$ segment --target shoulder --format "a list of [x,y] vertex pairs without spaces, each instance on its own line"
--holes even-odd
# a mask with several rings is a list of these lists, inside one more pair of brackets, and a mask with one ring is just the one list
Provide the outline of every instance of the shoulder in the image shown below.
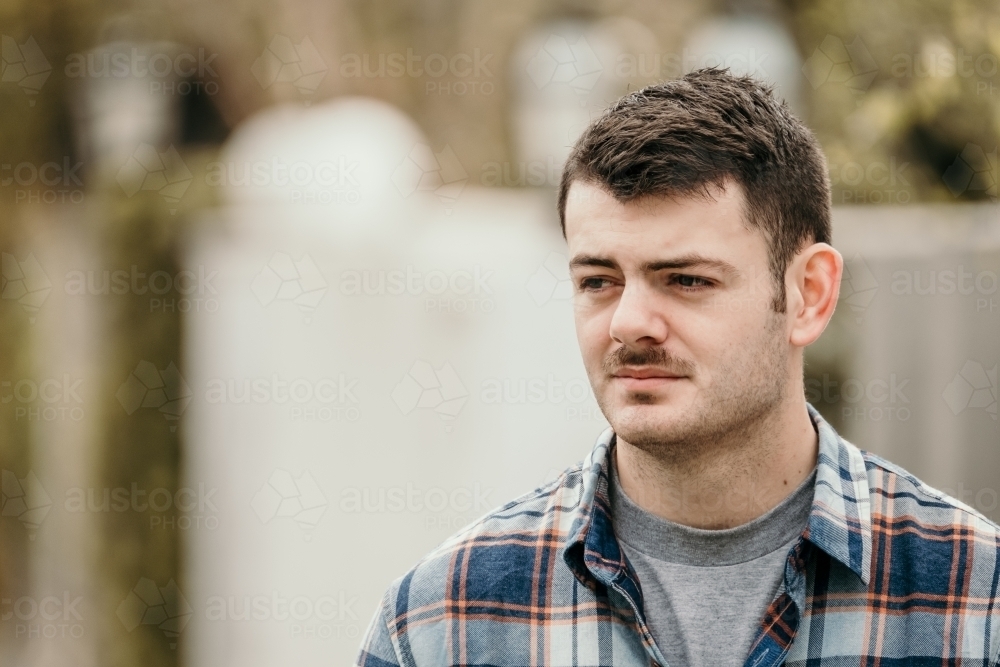
[[444,601],[461,597],[475,598],[472,588],[518,588],[517,582],[522,579],[529,580],[533,576],[535,555],[543,551],[550,555],[560,555],[584,493],[582,465],[578,464],[565,470],[555,479],[496,508],[450,537],[417,562],[408,572],[393,582],[384,601],[395,610],[396,619],[412,610],[437,606]]
[[900,466],[870,452],[862,451],[866,469],[873,518],[878,517],[880,521],[892,523],[908,522],[915,534],[922,534],[925,529],[938,531],[938,539],[951,535],[956,538],[968,536],[1000,549],[1000,526],[967,504],[924,482]]

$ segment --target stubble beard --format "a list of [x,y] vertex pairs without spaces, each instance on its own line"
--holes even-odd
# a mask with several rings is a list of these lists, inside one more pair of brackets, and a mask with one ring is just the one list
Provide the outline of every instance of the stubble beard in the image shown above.
[[[654,412],[662,399],[649,392],[629,392],[626,411],[610,403],[606,391],[597,396],[598,403],[619,437],[670,468],[687,467],[721,450],[732,456],[739,456],[738,450],[756,447],[770,430],[769,425],[785,398],[787,389],[787,348],[781,318],[773,314],[755,342],[748,341],[741,354],[719,368],[713,375],[713,384],[698,391],[692,404],[679,414],[661,421]],[[663,350],[630,351],[620,347],[603,363],[605,372],[621,363],[639,365],[652,363],[672,370],[682,368],[697,371],[693,363],[673,358]],[[643,404],[651,407],[634,409]]]

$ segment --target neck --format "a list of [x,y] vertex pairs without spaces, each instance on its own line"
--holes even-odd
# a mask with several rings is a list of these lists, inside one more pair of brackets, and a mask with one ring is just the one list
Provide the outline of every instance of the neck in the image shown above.
[[721,529],[734,527],[751,521],[775,507],[804,481],[816,465],[818,438],[808,414],[804,397],[797,391],[794,399],[781,402],[777,409],[746,429],[698,448],[699,455],[682,461],[666,460],[617,438],[615,461],[623,491],[643,509],[672,522],[703,529]]

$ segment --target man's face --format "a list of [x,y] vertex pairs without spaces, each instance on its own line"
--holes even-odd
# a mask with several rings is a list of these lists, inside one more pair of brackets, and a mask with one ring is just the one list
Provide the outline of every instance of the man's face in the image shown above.
[[742,189],[736,184],[712,191],[712,198],[653,198],[623,205],[598,186],[579,181],[572,183],[565,214],[577,334],[586,368],[600,407],[620,438],[636,446],[665,455],[685,457],[694,454],[691,447],[729,434],[771,413],[783,398],[793,367],[786,315],[771,310],[776,287],[769,271],[767,245],[762,233],[744,225]]

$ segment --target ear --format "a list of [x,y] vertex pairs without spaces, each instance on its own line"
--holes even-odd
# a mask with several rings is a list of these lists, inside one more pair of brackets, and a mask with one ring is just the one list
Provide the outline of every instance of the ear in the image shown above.
[[789,342],[796,347],[805,347],[816,341],[825,329],[833,314],[838,300],[843,267],[843,258],[837,250],[825,243],[815,243],[805,248],[794,257],[786,273],[787,314],[790,326]]

